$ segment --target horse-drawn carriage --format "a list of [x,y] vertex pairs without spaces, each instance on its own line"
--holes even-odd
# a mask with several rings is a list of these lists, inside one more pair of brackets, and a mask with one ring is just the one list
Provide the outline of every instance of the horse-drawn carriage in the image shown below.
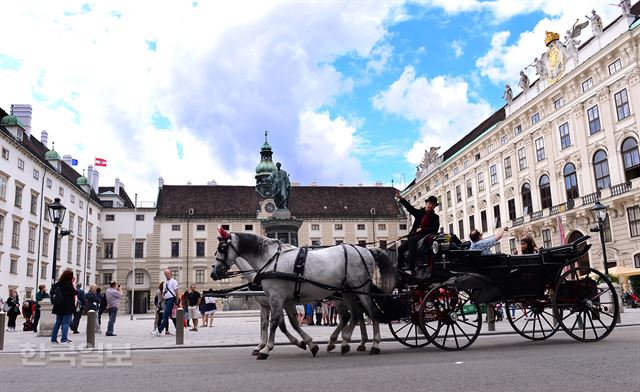
[[431,343],[444,350],[459,350],[469,347],[479,335],[482,321],[481,309],[496,303],[504,303],[508,321],[515,331],[527,339],[542,340],[549,338],[560,328],[579,341],[597,341],[605,338],[614,328],[619,305],[613,285],[605,275],[590,267],[578,265],[576,261],[590,249],[586,235],[570,244],[541,250],[536,254],[513,256],[504,254],[482,255],[480,251],[469,250],[453,236],[442,234],[427,237],[424,255],[426,258],[429,278],[419,281],[409,279],[396,296],[378,301],[387,317],[392,334],[401,343],[410,347],[421,347]]

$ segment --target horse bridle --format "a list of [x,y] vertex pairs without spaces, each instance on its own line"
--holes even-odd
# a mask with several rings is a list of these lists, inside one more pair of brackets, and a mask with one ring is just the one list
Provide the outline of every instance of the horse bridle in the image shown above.
[[[217,250],[215,260],[221,263],[226,269],[225,273],[227,277],[231,277],[243,274],[246,274],[255,272],[259,275],[273,260],[277,260],[281,252],[281,243],[278,239],[278,248],[274,255],[270,257],[268,261],[259,269],[245,270],[240,270],[228,273],[231,267],[227,261],[229,248],[231,248],[237,255],[241,254],[231,241],[231,238],[226,239],[220,239],[219,237],[219,242]],[[224,255],[224,259],[219,258],[217,254],[220,253]]]

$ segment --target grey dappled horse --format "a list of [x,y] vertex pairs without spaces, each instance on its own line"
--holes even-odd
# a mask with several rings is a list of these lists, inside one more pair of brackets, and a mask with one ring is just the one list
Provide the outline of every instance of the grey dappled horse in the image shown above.
[[[373,321],[374,331],[374,344],[370,352],[378,353],[381,338],[377,321],[378,311],[368,293],[372,284],[371,277],[377,264],[380,271],[381,289],[386,293],[390,293],[395,284],[396,266],[384,251],[376,248],[370,249],[348,246],[336,246],[308,252],[304,274],[305,279],[319,283],[323,287],[307,282],[301,283],[299,302],[306,303],[332,295],[342,288],[353,288],[357,293],[342,292],[344,300],[351,313],[349,325],[343,330],[342,353],[349,352],[349,340],[355,325],[359,323],[363,309]],[[239,260],[244,260],[253,271],[273,271],[276,265],[279,272],[292,273],[297,252],[297,248],[290,245],[283,245],[277,240],[250,233],[229,233],[219,228],[220,241],[211,275],[214,280],[225,278],[231,267]],[[304,332],[297,322],[295,308],[295,282],[290,280],[269,278],[261,281],[262,286],[271,311],[270,327],[267,345],[259,351],[258,359],[266,359],[275,345],[275,332],[284,316],[283,310],[287,311],[290,322],[309,347],[314,356],[319,349],[309,335]]]

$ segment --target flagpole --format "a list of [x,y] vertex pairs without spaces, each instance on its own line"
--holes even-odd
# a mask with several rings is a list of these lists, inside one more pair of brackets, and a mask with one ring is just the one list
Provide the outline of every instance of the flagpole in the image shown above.
[[132,280],[131,309],[130,320],[133,320],[134,309],[135,295],[135,276],[136,256],[135,252],[136,242],[136,232],[137,210],[137,192],[134,199],[134,209],[133,232],[133,259],[132,266],[133,264],[132,275]]

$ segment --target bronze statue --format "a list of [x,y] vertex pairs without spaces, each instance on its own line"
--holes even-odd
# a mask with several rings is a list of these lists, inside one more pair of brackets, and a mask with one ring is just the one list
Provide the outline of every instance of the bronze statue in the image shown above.
[[277,209],[288,209],[288,203],[290,188],[290,183],[289,178],[287,172],[281,169],[281,162],[276,163],[277,170],[272,173],[269,178],[272,185],[272,192]]

